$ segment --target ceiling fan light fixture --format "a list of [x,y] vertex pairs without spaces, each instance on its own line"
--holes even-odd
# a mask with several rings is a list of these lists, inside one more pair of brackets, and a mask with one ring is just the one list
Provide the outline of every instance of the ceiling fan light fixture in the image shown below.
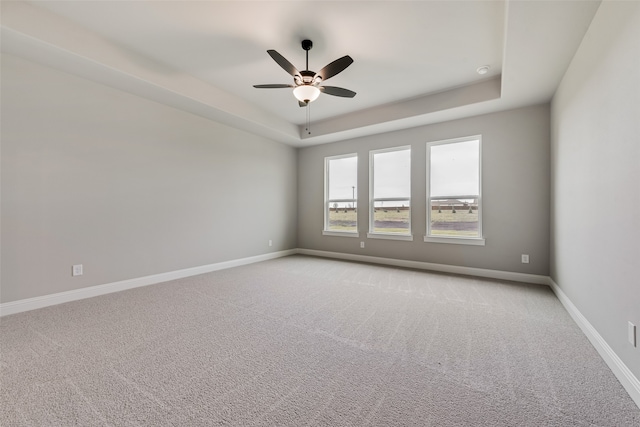
[[320,94],[320,90],[316,86],[310,85],[301,85],[294,88],[293,93],[297,100],[304,103],[312,102],[318,98]]

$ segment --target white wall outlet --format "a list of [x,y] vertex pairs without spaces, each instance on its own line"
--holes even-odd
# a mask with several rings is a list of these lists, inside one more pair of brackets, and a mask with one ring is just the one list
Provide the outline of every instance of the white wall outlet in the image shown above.
[[636,327],[633,323],[629,322],[628,323],[628,340],[630,344],[635,348],[637,344],[636,339]]
[[522,254],[521,257],[521,262],[524,264],[528,264],[529,262],[529,255],[527,254]]
[[83,265],[81,264],[77,265],[73,265],[72,268],[72,276],[79,276],[83,275]]
[[269,240],[268,241],[268,246],[271,247],[272,247],[273,243],[271,239]]
[[365,242],[363,241],[361,242],[360,243],[360,248],[364,248],[365,246]]

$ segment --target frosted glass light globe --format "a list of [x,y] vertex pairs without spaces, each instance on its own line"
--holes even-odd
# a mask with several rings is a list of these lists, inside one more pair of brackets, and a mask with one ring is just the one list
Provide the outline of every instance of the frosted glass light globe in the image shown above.
[[320,94],[320,90],[316,86],[308,85],[301,85],[294,88],[293,93],[294,95],[299,101],[304,103],[311,102],[317,99]]

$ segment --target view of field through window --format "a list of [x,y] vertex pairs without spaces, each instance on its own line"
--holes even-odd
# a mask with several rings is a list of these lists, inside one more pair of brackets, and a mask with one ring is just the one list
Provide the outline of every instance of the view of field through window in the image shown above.
[[[432,201],[431,226],[431,234],[437,236],[473,237],[478,235],[478,214],[477,203],[471,200],[439,200]],[[410,206],[399,206],[376,207],[374,214],[374,231],[383,233],[398,232],[409,232]],[[342,206],[335,206],[330,208],[329,219],[330,229],[336,231],[357,231],[357,208],[353,208],[343,202]]]
[[461,200],[455,199],[432,199],[431,204],[431,213],[430,217],[431,221],[430,225],[431,235],[438,236],[469,237],[478,237],[479,225],[478,205],[476,199],[465,199]]
[[386,233],[410,233],[410,200],[406,200],[401,202],[376,202],[373,214],[373,232]]
[[333,231],[342,231],[357,232],[357,208],[351,207],[351,203],[343,203],[336,206],[331,206],[329,210],[328,230]]

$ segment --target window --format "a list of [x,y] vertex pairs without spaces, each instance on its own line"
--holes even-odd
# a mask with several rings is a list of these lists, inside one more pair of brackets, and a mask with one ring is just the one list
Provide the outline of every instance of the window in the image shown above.
[[370,222],[368,237],[404,240],[412,240],[410,216],[411,194],[411,147],[398,147],[389,149],[370,151],[370,210],[369,214]]
[[481,136],[470,137],[427,143],[427,234],[424,240],[428,242],[440,242],[484,245],[482,230],[481,183]]
[[329,157],[325,158],[325,224],[323,234],[328,235],[342,235],[358,237],[357,216],[357,154],[346,155]]

